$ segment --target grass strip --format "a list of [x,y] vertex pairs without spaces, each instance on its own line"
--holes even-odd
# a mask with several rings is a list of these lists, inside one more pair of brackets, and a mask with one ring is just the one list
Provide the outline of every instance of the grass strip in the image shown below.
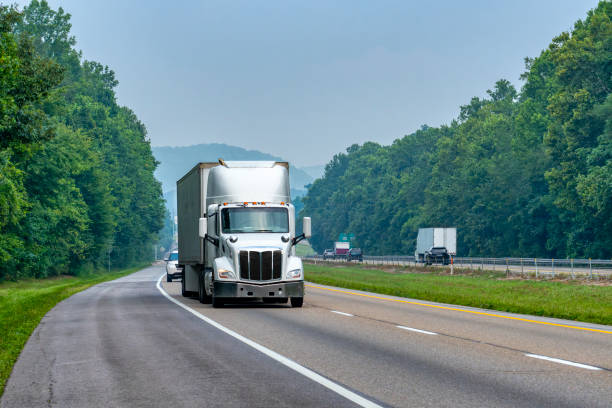
[[588,285],[575,281],[559,282],[505,279],[498,276],[474,275],[451,276],[445,273],[434,272],[428,273],[399,273],[359,266],[334,266],[305,264],[305,279],[311,282],[345,288],[403,297],[517,313],[612,325],[612,286]]
[[15,282],[5,282],[0,285],[0,397],[3,393],[5,384],[20,353],[28,339],[45,314],[59,302],[93,285],[118,278],[141,269],[146,265],[142,265],[137,267],[121,270],[81,276],[65,276],[43,279],[32,279]]

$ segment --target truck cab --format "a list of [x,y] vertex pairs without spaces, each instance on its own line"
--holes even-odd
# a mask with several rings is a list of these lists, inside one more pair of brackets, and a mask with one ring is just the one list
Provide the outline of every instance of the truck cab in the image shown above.
[[[301,238],[292,237],[290,219],[295,218],[295,209],[291,203],[242,202],[236,203],[211,204],[208,208],[207,215],[200,235],[205,238],[212,247],[209,252],[214,255],[212,266],[205,274],[204,289],[211,300],[221,299],[226,302],[234,298],[260,298],[267,303],[286,303],[289,298],[293,307],[300,307],[303,302],[303,267],[301,259],[295,255],[295,245]],[[306,220],[303,237],[310,236],[309,218]]]

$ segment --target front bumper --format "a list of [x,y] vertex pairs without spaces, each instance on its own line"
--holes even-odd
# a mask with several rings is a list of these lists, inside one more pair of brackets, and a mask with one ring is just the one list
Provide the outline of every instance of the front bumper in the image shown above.
[[216,297],[225,298],[262,298],[277,297],[281,298],[294,297],[304,297],[304,281],[288,282],[282,282],[263,284],[251,284],[235,282],[226,282],[214,281],[213,286],[214,292]]

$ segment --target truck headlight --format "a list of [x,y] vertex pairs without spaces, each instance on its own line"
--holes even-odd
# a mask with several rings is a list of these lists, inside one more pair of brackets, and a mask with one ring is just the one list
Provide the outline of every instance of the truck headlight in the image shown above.
[[300,269],[296,269],[289,271],[287,274],[287,278],[292,279],[300,278],[302,274],[302,270]]
[[235,279],[235,275],[233,271],[232,270],[224,269],[218,269],[218,277],[221,279]]

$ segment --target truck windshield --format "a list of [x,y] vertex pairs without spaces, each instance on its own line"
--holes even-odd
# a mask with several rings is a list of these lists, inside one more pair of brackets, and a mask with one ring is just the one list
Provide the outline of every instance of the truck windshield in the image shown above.
[[227,208],[222,210],[221,215],[222,229],[224,233],[253,233],[262,232],[285,233],[289,231],[288,222],[288,212],[286,208]]
[[178,253],[171,253],[169,259],[169,260],[174,261],[178,260]]

